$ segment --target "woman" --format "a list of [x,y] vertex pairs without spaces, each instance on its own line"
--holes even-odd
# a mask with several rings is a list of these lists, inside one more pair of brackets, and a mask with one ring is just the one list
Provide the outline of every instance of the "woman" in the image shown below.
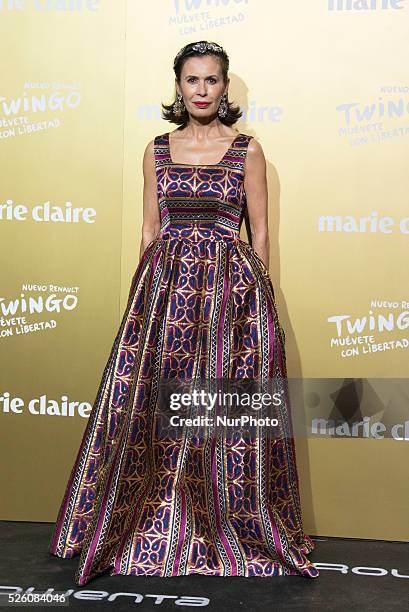
[[[259,576],[298,575],[314,578],[320,574],[306,556],[315,546],[303,531],[286,380],[284,332],[278,320],[272,283],[268,271],[269,242],[268,238],[266,168],[262,148],[256,140],[231,128],[242,113],[228,101],[228,56],[218,44],[202,41],[184,46],[174,60],[177,96],[173,104],[164,107],[163,118],[180,127],[157,136],[146,147],[144,158],[144,214],[140,260],[131,284],[128,301],[62,502],[50,548],[52,554],[66,558],[80,555],[75,581],[82,586],[101,573],[170,576],[199,573],[217,576]],[[280,412],[280,436],[231,434],[206,424],[204,437],[176,427],[159,431],[156,427],[161,397],[161,382],[203,380],[208,382],[225,379],[243,381],[278,379],[286,400]],[[250,222],[252,246],[240,238],[239,232],[246,206]]]

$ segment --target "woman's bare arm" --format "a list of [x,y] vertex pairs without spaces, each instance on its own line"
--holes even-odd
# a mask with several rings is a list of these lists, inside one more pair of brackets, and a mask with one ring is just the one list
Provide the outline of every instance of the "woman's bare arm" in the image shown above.
[[266,163],[262,147],[258,141],[253,138],[249,141],[245,165],[245,173],[244,188],[245,188],[249,218],[252,246],[263,262],[268,271],[269,269],[269,253],[270,247],[269,240],[268,217],[268,193],[266,171]]
[[140,249],[140,260],[148,244],[158,235],[161,226],[160,215],[157,193],[157,181],[154,154],[154,141],[152,140],[147,145],[144,153],[143,162],[143,174],[144,178],[143,197],[143,214],[142,235]]

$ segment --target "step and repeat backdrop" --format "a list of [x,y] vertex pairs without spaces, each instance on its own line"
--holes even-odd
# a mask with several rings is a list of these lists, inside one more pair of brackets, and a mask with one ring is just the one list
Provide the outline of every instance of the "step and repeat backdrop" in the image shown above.
[[[0,248],[2,267],[0,294],[0,438],[1,485],[0,520],[54,521],[120,320],[139,258],[143,203],[142,157],[147,144],[154,136],[176,128],[161,119],[161,104],[174,100],[173,58],[182,46],[192,41],[209,40],[223,45],[230,57],[229,98],[241,107],[243,115],[235,127],[260,141],[266,157],[269,188],[270,272],[286,340],[288,376],[304,382],[293,403],[294,417],[324,414],[329,417],[296,441],[306,531],[310,534],[408,541],[409,388],[409,298],[408,281],[409,223],[407,162],[409,147],[409,86],[406,60],[409,36],[409,0],[304,0],[296,2],[257,0],[0,0],[0,45],[3,61],[0,89]],[[241,236],[248,239],[244,223]]]

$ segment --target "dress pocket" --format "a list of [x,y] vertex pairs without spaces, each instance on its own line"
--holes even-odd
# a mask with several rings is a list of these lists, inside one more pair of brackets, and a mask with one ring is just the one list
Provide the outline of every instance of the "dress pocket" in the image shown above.
[[269,271],[266,267],[262,259],[261,258],[252,246],[248,242],[242,241],[243,243],[247,245],[247,248],[249,248],[253,255],[260,265],[265,275],[267,275],[270,279]]

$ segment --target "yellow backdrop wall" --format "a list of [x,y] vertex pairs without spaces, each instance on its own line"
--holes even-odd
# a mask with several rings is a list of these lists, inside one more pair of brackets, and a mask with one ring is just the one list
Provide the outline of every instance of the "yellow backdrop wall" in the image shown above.
[[[2,80],[0,99],[1,194],[0,221],[2,263],[0,347],[2,359],[0,396],[2,488],[0,520],[53,521],[127,298],[131,278],[138,263],[142,218],[142,159],[145,146],[154,136],[177,127],[161,120],[160,104],[174,99],[173,57],[186,42],[205,39],[220,43],[230,55],[230,96],[244,111],[237,129],[260,140],[267,160],[269,188],[270,268],[279,313],[285,332],[289,376],[306,380],[306,393],[311,388],[308,379],[338,379],[330,390],[373,378],[370,388],[375,391],[380,379],[404,379],[408,376],[409,298],[407,294],[409,225],[407,206],[408,94],[405,58],[409,39],[409,4],[407,0],[360,1],[334,0],[287,2],[260,0],[220,2],[94,0],[71,2],[0,2],[0,46],[8,68]],[[296,439],[306,532],[315,534],[407,541],[409,439],[317,439]],[[407,395],[403,391],[396,415],[404,421]],[[71,401],[72,416],[62,415]],[[381,402],[385,411],[389,404],[387,395]],[[392,324],[382,330],[383,317]],[[46,404],[50,413],[40,414]]]

